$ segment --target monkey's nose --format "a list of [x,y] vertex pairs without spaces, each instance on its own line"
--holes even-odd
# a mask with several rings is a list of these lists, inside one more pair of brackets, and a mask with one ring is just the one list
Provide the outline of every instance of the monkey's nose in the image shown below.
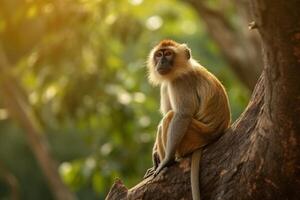
[[169,61],[165,58],[167,57],[163,57],[161,60],[161,65],[168,65],[169,63]]

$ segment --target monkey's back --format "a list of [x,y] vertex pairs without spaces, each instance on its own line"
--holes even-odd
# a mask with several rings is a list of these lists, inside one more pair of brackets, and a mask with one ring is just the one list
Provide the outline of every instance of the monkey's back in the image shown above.
[[229,127],[230,123],[230,111],[228,97],[224,87],[218,79],[210,72],[200,65],[194,67],[194,71],[191,74],[196,81],[195,89],[198,97],[198,108],[195,113],[194,118],[202,122],[208,126],[213,129],[213,131],[217,133],[221,132],[225,130]]

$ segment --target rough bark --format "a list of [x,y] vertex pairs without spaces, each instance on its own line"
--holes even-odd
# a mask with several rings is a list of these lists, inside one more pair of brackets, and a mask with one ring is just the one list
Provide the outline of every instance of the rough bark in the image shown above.
[[243,84],[251,90],[253,89],[261,72],[262,68],[261,49],[256,31],[248,31],[248,25],[252,20],[249,12],[249,2],[242,0],[231,1],[231,4],[235,4],[237,19],[235,25],[230,22],[231,20],[223,14],[220,10],[212,9],[206,5],[205,1],[189,0],[184,0],[193,7],[206,26],[208,32],[212,39],[218,47],[225,60],[226,61]]
[[[264,52],[264,71],[256,86],[248,106],[240,117],[224,135],[216,142],[205,148],[201,162],[200,183],[200,188],[202,199],[242,200],[259,199],[287,199],[294,200],[299,199],[300,179],[300,80],[300,1],[296,0],[287,1],[283,0],[274,1],[270,0],[252,0],[251,2],[258,30],[261,35]],[[144,180],[136,186],[128,190],[119,182],[109,193],[107,199],[112,200],[118,194],[122,194],[121,199],[191,199],[189,177],[189,157],[172,166],[161,176]]]

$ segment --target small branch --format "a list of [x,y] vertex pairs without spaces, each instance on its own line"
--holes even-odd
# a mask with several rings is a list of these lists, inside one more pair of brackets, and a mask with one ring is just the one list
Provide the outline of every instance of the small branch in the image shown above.
[[1,161],[0,162],[0,177],[2,176],[6,182],[9,186],[11,191],[11,200],[18,200],[20,199],[19,188],[19,184],[15,176],[5,167]]
[[204,22],[210,35],[216,44],[219,48],[224,58],[237,76],[240,80],[246,86],[251,90],[253,89],[258,78],[261,72],[262,66],[260,55],[260,51],[257,44],[250,40],[249,37],[248,32],[245,32],[243,27],[235,29],[227,18],[223,15],[221,11],[209,8],[204,2],[203,0],[199,1],[195,0],[185,0],[185,2],[189,3],[196,11],[200,17]]
[[248,25],[248,29],[251,30],[258,28],[258,26],[256,22],[254,21],[250,22]]
[[205,18],[204,21],[211,19],[209,20],[214,20],[218,22],[220,25],[222,24],[228,32],[231,32],[231,34],[235,34],[234,30],[232,26],[228,20],[226,20],[226,18],[220,11],[214,10],[205,5],[204,1],[190,0],[184,0],[194,6],[200,16]]

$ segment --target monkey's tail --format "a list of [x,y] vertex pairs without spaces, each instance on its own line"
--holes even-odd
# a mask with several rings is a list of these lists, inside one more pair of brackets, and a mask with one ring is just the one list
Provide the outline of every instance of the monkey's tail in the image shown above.
[[201,157],[202,149],[200,148],[193,152],[192,156],[191,167],[191,181],[192,195],[192,199],[195,200],[200,200],[200,196],[199,181],[200,162]]

